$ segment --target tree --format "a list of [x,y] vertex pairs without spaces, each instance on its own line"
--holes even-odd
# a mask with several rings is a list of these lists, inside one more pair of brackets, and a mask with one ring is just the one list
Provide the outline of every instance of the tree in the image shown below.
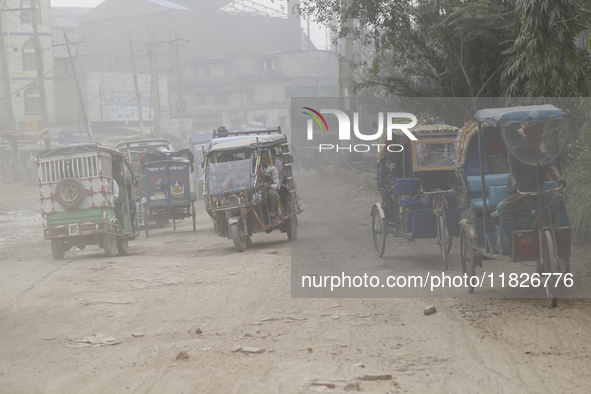
[[519,31],[510,48],[505,52],[510,56],[509,64],[504,73],[502,82],[505,86],[504,93],[509,96],[550,97],[562,97],[589,96],[591,92],[591,58],[581,39],[583,31],[587,29],[590,12],[582,4],[589,6],[589,2],[573,0],[518,0],[515,11],[522,16]]
[[[358,88],[364,89],[379,87],[389,94],[410,97],[469,97],[473,100],[469,108],[463,109],[470,114],[478,108],[476,98],[481,97],[491,97],[500,96],[502,92],[499,81],[508,56],[503,54],[509,47],[517,22],[512,1],[498,0],[433,0],[411,1],[400,0],[384,1],[373,0],[353,2],[338,0],[301,0],[297,9],[304,15],[322,23],[330,24],[334,15],[333,30],[342,37],[350,33],[366,44],[373,42],[375,49],[371,63],[367,65],[363,80],[358,81]],[[345,22],[350,18],[354,18],[356,22],[353,28]]]

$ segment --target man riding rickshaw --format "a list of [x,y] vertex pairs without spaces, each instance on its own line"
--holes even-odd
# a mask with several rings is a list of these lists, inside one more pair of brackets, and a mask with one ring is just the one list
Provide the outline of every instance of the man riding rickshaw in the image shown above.
[[[500,244],[503,254],[511,255],[513,232],[517,230],[531,229],[534,224],[533,206],[531,200],[523,197],[519,192],[534,192],[543,187],[543,182],[551,180],[558,182],[562,187],[566,187],[566,182],[561,176],[554,163],[552,156],[541,150],[545,128],[544,123],[526,123],[520,130],[526,145],[521,147],[521,156],[525,161],[520,160],[510,151],[508,156],[509,178],[507,188],[510,195],[499,203],[497,208],[500,224]],[[559,227],[571,227],[566,213],[565,200],[563,193],[553,192],[549,204],[552,219],[552,223],[557,223]],[[532,165],[528,162],[538,162],[540,166]],[[540,264],[537,270],[541,272]]]
[[500,260],[516,262],[537,261],[537,270],[536,274],[521,273],[520,280],[531,279],[531,285],[521,287],[544,287],[550,305],[556,306],[558,294],[572,277],[570,273],[570,252],[571,230],[565,207],[565,198],[561,189],[567,184],[558,172],[555,161],[566,146],[570,114],[552,105],[482,109],[476,113],[473,121],[467,123],[459,132],[456,140],[457,152],[457,167],[463,190],[463,198],[466,208],[462,215],[460,241],[462,271],[467,276],[466,289],[471,294],[478,285],[475,274],[476,266],[483,267],[483,260]]

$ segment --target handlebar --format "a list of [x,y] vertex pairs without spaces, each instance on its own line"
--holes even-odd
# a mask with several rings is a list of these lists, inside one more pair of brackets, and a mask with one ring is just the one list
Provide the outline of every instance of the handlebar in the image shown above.
[[542,192],[536,192],[538,191],[532,192],[521,192],[518,188],[517,190],[517,194],[523,195],[527,195],[534,196],[541,194],[546,194],[557,191],[561,191],[563,189],[563,185],[560,185],[559,187],[551,189],[540,191]]
[[437,194],[451,192],[456,192],[456,190],[455,189],[451,189],[449,190],[440,190],[425,192],[420,193],[423,195]]

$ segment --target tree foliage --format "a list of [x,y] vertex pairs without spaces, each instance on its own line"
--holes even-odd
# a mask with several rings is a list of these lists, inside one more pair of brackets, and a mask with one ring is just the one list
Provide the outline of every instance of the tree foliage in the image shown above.
[[357,83],[359,88],[379,87],[388,94],[413,97],[438,96],[447,97],[558,96],[589,96],[591,92],[591,64],[589,53],[581,39],[591,17],[591,0],[370,0],[300,0],[296,7],[302,15],[329,26],[341,37],[351,35],[366,45],[373,43],[373,54]]
[[506,52],[509,56],[509,64],[504,73],[502,83],[505,87],[504,94],[511,96],[558,97],[590,96],[591,90],[591,58],[585,45],[582,45],[582,34],[587,28],[590,13],[585,7],[585,1],[567,0],[518,0],[516,4],[516,11],[521,17],[520,28],[510,49]]

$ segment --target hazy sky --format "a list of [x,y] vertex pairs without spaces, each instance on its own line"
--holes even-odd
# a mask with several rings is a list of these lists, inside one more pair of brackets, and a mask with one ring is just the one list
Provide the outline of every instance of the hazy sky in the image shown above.
[[[57,7],[94,7],[98,5],[105,0],[51,0],[51,5]],[[274,8],[278,8],[281,3],[285,3],[285,1],[275,0],[275,2],[271,2],[271,0],[255,0],[255,2]]]
[[[95,7],[106,0],[51,0],[51,6],[56,7]],[[311,38],[318,49],[326,49],[329,44],[326,37],[326,31],[311,23]],[[273,1],[269,0],[253,0],[257,3],[262,4],[268,7],[278,9],[283,5],[287,5],[286,0],[277,0]],[[302,20],[302,27],[305,27],[305,22]]]

